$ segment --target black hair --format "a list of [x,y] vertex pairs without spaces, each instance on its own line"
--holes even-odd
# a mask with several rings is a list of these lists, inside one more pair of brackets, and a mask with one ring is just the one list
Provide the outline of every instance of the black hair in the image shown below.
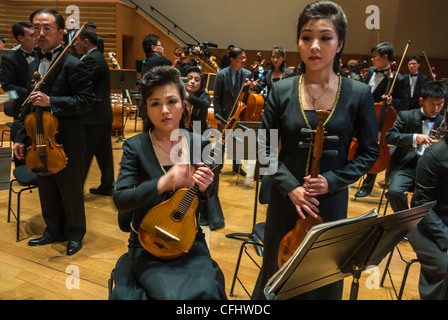
[[34,16],[38,14],[45,13],[52,14],[55,18],[56,23],[58,27],[58,29],[64,29],[65,27],[65,23],[64,19],[56,10],[49,8],[42,8],[44,9],[39,9],[33,12],[30,16],[30,21],[32,24]]
[[[307,5],[298,18],[297,31],[297,43],[299,42],[301,30],[309,21],[314,20],[327,19],[331,21],[334,25],[338,35],[338,40],[342,45],[341,50],[335,56],[333,66],[334,73],[338,73],[340,68],[340,60],[345,43],[345,38],[347,30],[347,21],[346,16],[341,7],[336,3],[329,1],[317,1],[319,2],[314,2]],[[299,66],[301,72],[305,72],[305,65],[302,60]]]
[[229,58],[235,58],[233,59],[237,58],[237,56],[243,52],[244,52],[244,49],[237,47],[232,47],[234,48],[230,49],[229,54]]
[[88,30],[84,30],[79,36],[79,39],[83,40],[88,39],[91,44],[93,45],[97,45],[98,43],[98,37],[95,31],[87,29]]
[[375,52],[376,51],[382,56],[386,54],[387,54],[388,58],[388,61],[391,62],[393,58],[393,52],[394,54],[393,45],[388,42],[384,42],[377,45],[371,49],[371,53]]
[[421,91],[421,95],[422,99],[425,99],[429,97],[436,98],[446,98],[448,91],[447,86],[443,83],[439,81],[431,81],[424,84]]
[[25,28],[29,28],[32,29],[33,27],[31,23],[22,21],[20,22],[14,23],[12,27],[12,31],[14,38],[18,41],[19,41],[18,36],[23,36],[25,35],[24,30]]
[[88,27],[96,29],[97,27],[97,26],[95,22],[87,22],[86,25]]
[[205,91],[205,86],[206,84],[205,77],[200,67],[198,66],[192,66],[187,69],[185,73],[187,77],[189,73],[194,72],[198,73],[200,75],[201,81],[200,87],[196,94],[201,93]]
[[411,56],[409,59],[409,61],[411,60],[415,60],[419,65],[421,61],[421,56],[417,55],[413,55],[415,56]]
[[142,43],[143,49],[146,55],[151,54],[149,53],[153,52],[152,47],[153,45],[157,45],[158,40],[159,42],[160,37],[154,34],[149,34],[145,36],[144,37]]
[[[174,67],[170,66],[163,65],[161,66],[155,66],[145,73],[139,85],[140,92],[142,96],[142,100],[143,102],[141,112],[141,116],[143,120],[143,130],[147,131],[153,128],[154,126],[148,116],[146,111],[147,109],[146,101],[152,94],[154,89],[163,86],[172,84],[176,87],[179,93],[181,100],[185,100],[185,88],[179,70]],[[184,115],[181,119],[180,125],[183,129]]]
[[[282,57],[286,58],[286,51],[283,47],[275,46],[274,45],[272,52],[276,52],[274,53],[281,55]],[[280,70],[282,73],[285,69],[286,60],[284,60],[280,66]]]

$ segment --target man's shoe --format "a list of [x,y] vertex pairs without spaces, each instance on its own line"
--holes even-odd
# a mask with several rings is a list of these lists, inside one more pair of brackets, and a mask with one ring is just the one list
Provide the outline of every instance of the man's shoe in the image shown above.
[[111,196],[112,196],[112,189],[106,189],[99,187],[97,188],[91,188],[90,187],[89,192],[96,195]]
[[69,241],[67,247],[67,255],[72,255],[78,252],[82,247],[82,241]]
[[233,170],[233,172],[238,174],[242,176],[247,176],[247,173],[241,168],[243,167],[234,167]]
[[28,246],[40,246],[49,244],[53,242],[51,238],[44,236],[42,236],[42,237],[30,240],[28,243]]
[[364,189],[360,189],[355,195],[355,197],[359,198],[368,196],[370,193],[371,192]]

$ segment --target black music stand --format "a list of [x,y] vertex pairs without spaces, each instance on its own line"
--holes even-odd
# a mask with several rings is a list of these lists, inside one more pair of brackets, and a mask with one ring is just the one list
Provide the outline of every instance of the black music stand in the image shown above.
[[[243,151],[239,148],[235,147],[235,144],[242,143],[234,139],[226,140],[234,144],[233,151],[233,159],[246,160],[256,160],[254,172],[254,178],[256,182],[255,198],[254,203],[254,209],[252,230],[251,233],[234,233],[226,235],[227,238],[231,238],[245,241],[244,237],[256,243],[259,243],[259,239],[254,230],[256,225],[257,217],[258,202],[259,184],[259,163],[257,157],[253,158],[253,154],[249,154],[248,145],[243,141],[244,147]],[[258,129],[262,122],[237,122],[242,126],[250,130],[254,130],[257,138],[258,136]],[[262,249],[258,246],[254,246],[257,253],[261,258],[262,255]]]
[[[432,202],[418,207],[379,217],[375,209],[359,217],[321,224],[312,228],[298,249],[288,262],[269,280],[264,291],[267,298],[279,300],[288,299],[343,279],[349,276],[353,276],[353,280],[350,293],[350,300],[356,300],[358,295],[359,281],[362,272],[370,265],[377,266],[387,255],[427,213],[436,203]],[[373,217],[371,213],[376,213]]]
[[[114,143],[120,142],[126,139],[124,135],[125,124],[124,121],[124,108],[125,90],[135,89],[136,85],[137,77],[137,70],[115,69],[111,69],[110,72],[110,81],[112,90],[122,90],[122,136],[117,139]],[[132,103],[131,101],[128,102]]]

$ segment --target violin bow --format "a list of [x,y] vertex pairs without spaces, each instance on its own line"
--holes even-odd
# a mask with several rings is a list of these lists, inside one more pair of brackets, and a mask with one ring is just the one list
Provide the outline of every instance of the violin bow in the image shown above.
[[427,56],[424,50],[423,53],[424,55],[429,68],[429,70],[431,74],[434,81],[436,81],[436,76],[433,72],[432,70],[433,70],[430,64]]
[[394,79],[393,81],[390,89],[388,95],[389,96],[391,95],[397,78],[399,71],[403,62],[404,58],[406,55],[408,49],[410,45],[411,40],[409,40],[402,55],[401,60],[395,75],[394,74]]

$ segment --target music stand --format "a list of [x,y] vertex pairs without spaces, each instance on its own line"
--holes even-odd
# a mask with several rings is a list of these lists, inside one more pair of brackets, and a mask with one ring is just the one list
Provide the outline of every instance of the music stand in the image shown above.
[[[122,90],[122,136],[117,139],[114,143],[120,142],[126,139],[124,135],[124,129],[125,125],[124,120],[124,108],[125,90],[135,89],[136,85],[137,75],[137,71],[128,69],[110,69],[110,76],[111,90]],[[131,101],[128,102],[132,103]]]
[[[247,144],[243,140],[244,146],[243,152],[240,148],[235,147],[236,144],[241,143],[233,139],[228,141],[234,144],[233,151],[233,159],[244,160],[256,160],[254,172],[254,178],[256,182],[256,186],[255,195],[254,205],[253,224],[251,233],[233,233],[226,235],[227,238],[231,238],[245,241],[243,240],[246,238],[256,243],[259,243],[259,239],[254,230],[256,225],[258,204],[259,182],[259,163],[255,153],[255,158],[253,157],[254,155],[249,153]],[[246,128],[250,130],[254,130],[257,138],[258,136],[258,129],[262,122],[241,122],[240,120],[239,124]],[[258,246],[254,246],[258,256],[262,257],[262,249]]]
[[264,291],[267,298],[279,300],[288,299],[343,279],[349,276],[353,276],[353,280],[350,293],[350,300],[356,300],[358,295],[359,281],[361,274],[368,266],[373,265],[377,266],[414,226],[415,227],[433,206],[434,202],[385,216],[378,217],[375,209],[371,210],[377,215],[373,217],[367,213],[360,217],[340,220],[340,222],[326,223],[313,227],[291,259],[268,281]]

